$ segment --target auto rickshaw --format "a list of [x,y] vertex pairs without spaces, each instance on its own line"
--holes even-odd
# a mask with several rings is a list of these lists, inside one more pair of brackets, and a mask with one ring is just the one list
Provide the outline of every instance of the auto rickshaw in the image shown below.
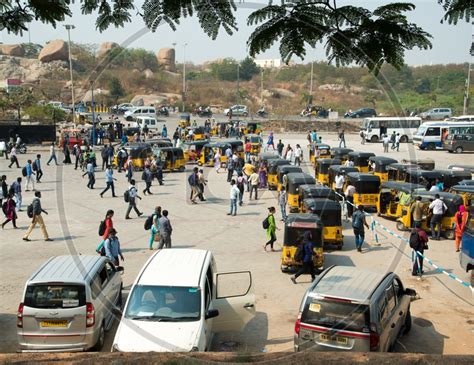
[[251,147],[250,151],[251,155],[258,155],[261,151],[262,146],[263,142],[261,137],[259,135],[255,134],[249,134],[245,136],[245,143],[250,142]]
[[232,124],[232,122],[228,121],[219,121],[211,130],[211,134],[215,136],[223,137],[226,135],[226,131]]
[[164,171],[181,171],[181,172],[185,170],[185,165],[186,161],[184,157],[184,153],[181,148],[171,147],[165,147],[163,148],[158,148],[153,150],[154,155],[156,155],[159,162],[161,166]]
[[317,162],[318,168],[316,171],[316,178],[319,183],[327,185],[329,184],[329,167],[333,165],[341,165],[341,160],[337,159],[334,159],[326,158],[324,159],[318,159]]
[[254,134],[260,134],[262,131],[260,123],[254,122],[240,122],[240,126],[243,128],[241,130],[243,135]]
[[313,165],[315,169],[317,168],[316,161],[317,159],[322,158],[330,158],[331,156],[331,148],[328,144],[320,143],[314,143],[314,142],[309,145],[309,159],[310,161]]
[[[442,217],[441,230],[444,237],[448,239],[454,239],[454,233],[455,219],[454,217],[459,208],[459,206],[464,204],[463,199],[460,195],[453,194],[445,192],[438,192],[418,191],[412,195],[415,200],[417,196],[421,196],[422,200],[421,200],[424,205],[424,212],[421,228],[427,232],[430,232],[430,223],[431,215],[429,211],[429,205],[431,201],[435,199],[435,195],[438,194],[448,208]],[[402,216],[397,221],[397,229],[403,231],[413,228],[413,222],[411,210],[407,209],[402,211]]]
[[140,133],[140,128],[138,127],[129,127],[127,128],[123,128],[122,133],[127,136],[128,143],[129,142],[135,142],[134,139],[134,137],[135,135]]
[[277,190],[280,191],[282,186],[285,186],[286,189],[288,189],[287,182],[287,176],[285,176],[289,173],[301,173],[303,172],[301,168],[297,166],[290,165],[288,162],[286,165],[279,165],[277,168]]
[[277,151],[266,151],[268,152],[264,152],[259,155],[259,160],[261,161],[265,161],[268,163],[269,160],[280,158]]
[[452,165],[448,165],[448,169],[459,170],[470,171],[474,178],[474,165],[466,165],[454,164],[450,164]]
[[[127,156],[131,158],[135,170],[139,170],[143,169],[146,159],[153,155],[152,149],[149,144],[140,142],[135,143],[129,143],[124,146],[127,153]],[[116,167],[118,166],[118,150],[114,157],[113,166]]]
[[442,180],[444,185],[444,189],[447,190],[451,187],[455,185],[457,185],[462,181],[471,179],[472,174],[468,171],[454,170],[436,170],[434,171],[438,171],[442,173]]
[[397,163],[394,163],[390,164],[386,167],[388,176],[388,180],[391,181],[405,182],[406,180],[406,171],[410,170],[411,169],[419,169],[421,168],[417,165],[411,164]]
[[205,130],[203,126],[193,127],[193,140],[195,141],[204,140],[207,138]]
[[442,172],[434,170],[430,171],[431,170],[415,169],[410,169],[406,171],[406,181],[415,184],[420,184],[428,188],[435,184],[437,180],[442,180]]
[[285,222],[284,236],[281,261],[281,268],[282,272],[295,272],[302,264],[302,262],[297,262],[294,257],[298,247],[303,243],[304,233],[308,230],[311,234],[314,251],[313,262],[316,269],[322,270],[324,265],[323,244],[324,246],[323,229],[323,225],[319,216],[315,214],[307,213],[303,214],[289,214]]
[[198,141],[186,142],[181,145],[182,150],[183,148],[184,154],[184,158],[187,163],[192,162],[190,163],[194,163],[198,161],[201,155],[201,152],[204,146],[209,143],[209,140],[200,140]]
[[467,185],[469,186],[474,185],[474,180],[464,180],[460,181],[457,185]]
[[434,170],[435,166],[435,162],[433,159],[427,158],[423,158],[425,159],[403,159],[402,162],[403,163],[413,164],[418,165],[421,169],[426,170],[430,170],[428,171]]
[[191,125],[190,120],[191,117],[189,113],[183,113],[180,115],[180,119],[178,125],[182,128],[184,129],[190,126]]
[[388,175],[388,171],[387,169],[388,165],[397,163],[398,161],[392,158],[387,157],[383,156],[371,156],[369,159],[369,171],[373,173],[374,175],[379,176],[382,182],[387,181],[389,180]]
[[241,140],[229,139],[230,140],[225,140],[221,142],[230,145],[233,153],[242,158],[244,158],[244,145],[242,141]]
[[278,176],[277,171],[279,166],[288,165],[288,161],[284,159],[276,158],[277,159],[272,159],[268,160],[267,175],[267,181],[269,189],[270,190],[277,190],[278,186]]
[[413,201],[412,194],[419,190],[425,190],[424,186],[418,184],[414,184],[403,182],[388,181],[386,182],[382,182],[377,206],[377,211],[378,215],[388,218],[397,219],[402,216],[402,211],[410,208],[411,204]]
[[[474,202],[473,197],[474,199],[474,185],[455,185],[450,188],[449,192],[455,194],[459,195],[462,197],[464,204],[467,210],[470,206],[471,208],[471,203]],[[474,217],[471,217],[471,219],[474,219]],[[474,183],[474,180],[470,180],[473,181]]]
[[169,138],[155,138],[153,139],[147,139],[145,143],[149,144],[152,148],[172,147],[173,147],[173,144]]
[[341,214],[341,205],[336,201],[328,199],[305,199],[303,202],[304,210],[310,213],[317,214],[320,218],[323,224],[323,229],[324,247],[328,244],[332,244],[337,246],[337,249],[342,249],[343,243],[343,233]]
[[290,213],[298,212],[300,204],[299,203],[299,186],[306,184],[316,184],[316,180],[310,175],[305,173],[297,172],[292,172],[287,174],[287,197],[288,205]]
[[380,177],[371,174],[352,172],[347,174],[349,183],[356,188],[356,192],[353,197],[355,206],[361,205],[367,208],[372,208],[376,209],[379,197],[380,184]]
[[230,146],[231,148],[230,144],[221,142],[216,142],[212,143],[208,143],[204,145],[201,151],[201,154],[197,162],[199,166],[206,166],[213,167],[215,163],[214,157],[218,149],[220,153],[221,157],[220,158],[221,164],[225,165],[227,162],[227,158],[225,152]]
[[309,199],[330,199],[336,201],[336,195],[333,189],[326,186],[321,185],[309,184],[304,184],[299,187],[299,194],[300,212],[305,213],[305,208],[303,204],[304,200]]
[[354,163],[354,167],[358,168],[359,172],[364,173],[370,172],[369,171],[369,158],[373,156],[375,156],[375,154],[371,152],[367,152],[353,151],[354,152],[349,152],[349,157]]
[[[329,178],[328,181],[328,186],[333,189],[335,189],[336,188],[335,183],[335,178],[338,173],[346,177],[349,172],[358,172],[358,170],[356,167],[352,167],[341,165],[330,165],[328,171]],[[347,183],[344,184],[344,188],[346,187]]]
[[341,160],[341,164],[344,164],[349,158],[349,153],[353,152],[353,150],[348,148],[335,147],[337,148],[331,148],[331,158],[333,158]]

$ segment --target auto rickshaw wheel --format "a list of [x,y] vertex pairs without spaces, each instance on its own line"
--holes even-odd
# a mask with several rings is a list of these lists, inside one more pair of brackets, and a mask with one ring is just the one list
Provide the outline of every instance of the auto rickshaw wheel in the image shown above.
[[402,222],[398,221],[397,220],[396,227],[399,231],[407,231],[408,229]]
[[452,240],[455,238],[454,230],[450,229],[447,230],[443,232],[443,236],[447,239]]

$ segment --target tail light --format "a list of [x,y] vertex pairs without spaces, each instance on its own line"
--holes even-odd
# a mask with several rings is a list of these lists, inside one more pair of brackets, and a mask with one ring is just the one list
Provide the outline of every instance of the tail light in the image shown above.
[[379,345],[379,339],[380,341],[379,335],[377,331],[376,325],[373,323],[371,323],[370,328],[370,351],[378,351]]
[[17,327],[19,328],[23,328],[23,316],[24,304],[22,303],[20,303],[18,308],[17,317]]
[[299,335],[300,331],[301,321],[301,311],[298,315],[297,320],[296,319],[294,330],[295,334]]
[[92,327],[95,323],[95,311],[94,307],[92,303],[87,303],[86,306],[86,327]]

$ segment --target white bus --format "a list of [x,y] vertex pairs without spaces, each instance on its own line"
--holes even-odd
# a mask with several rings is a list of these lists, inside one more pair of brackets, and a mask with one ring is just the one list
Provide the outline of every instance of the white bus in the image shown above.
[[413,138],[413,144],[423,150],[424,149],[433,150],[437,148],[443,148],[443,142],[449,134],[474,134],[474,121],[469,122],[453,121],[441,121],[439,122],[426,122],[421,125],[416,132]]
[[421,118],[417,117],[373,117],[363,119],[362,129],[366,140],[372,142],[380,142],[385,134],[390,135],[395,131],[395,132],[400,134],[400,142],[405,143],[411,140],[414,134],[421,124]]

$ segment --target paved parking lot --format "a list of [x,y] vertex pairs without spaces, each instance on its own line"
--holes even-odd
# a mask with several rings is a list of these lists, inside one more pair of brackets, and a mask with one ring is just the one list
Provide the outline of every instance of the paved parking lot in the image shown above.
[[[239,207],[237,217],[227,217],[229,188],[225,174],[216,174],[213,169],[205,169],[208,176],[207,202],[192,206],[188,201],[187,172],[166,174],[164,187],[152,186],[155,195],[145,197],[138,205],[148,215],[157,204],[169,210],[173,229],[173,246],[208,249],[215,253],[219,271],[251,269],[257,302],[257,315],[242,333],[219,335],[213,343],[216,351],[279,351],[292,350],[293,328],[301,298],[310,281],[309,276],[305,277],[295,286],[287,275],[280,272],[280,252],[266,253],[261,246],[266,240],[261,225],[269,206],[277,206],[276,192],[264,191],[260,200],[248,202],[246,195],[244,207]],[[43,194],[43,206],[50,214],[44,217],[49,233],[55,242],[43,242],[39,228],[34,231],[31,243],[20,240],[29,222],[24,212],[19,214],[19,231],[10,227],[1,232],[0,249],[0,352],[12,352],[16,350],[15,316],[25,281],[49,256],[64,254],[93,254],[99,240],[97,229],[107,209],[115,209],[114,225],[118,232],[125,258],[124,289],[129,288],[143,264],[152,252],[147,249],[148,233],[143,229],[144,217],[126,221],[124,217],[126,206],[122,198],[99,197],[99,190],[105,186],[103,173],[96,172],[96,190],[86,189],[86,179],[71,166],[44,166],[44,182],[38,186]],[[413,329],[409,335],[401,339],[396,350],[402,352],[442,353],[449,354],[474,354],[474,334],[473,297],[471,291],[448,277],[427,267],[422,281],[411,277],[410,251],[407,245],[380,231],[378,245],[368,233],[368,243],[361,254],[356,252],[350,223],[344,223],[345,244],[342,251],[325,252],[325,265],[351,265],[382,271],[396,271],[406,285],[417,290],[421,298],[412,303]],[[461,270],[453,241],[431,242],[427,255],[437,264],[468,282],[468,275]],[[411,145],[402,145],[401,151],[387,154],[399,160],[412,156],[434,158],[438,167],[444,168],[450,163],[467,163],[473,155],[454,155],[441,151],[415,151]],[[360,145],[358,135],[348,135],[347,141],[350,148],[383,154],[381,144]],[[280,138],[286,143],[305,145],[305,135],[276,135],[276,142]],[[3,158],[0,162],[0,174],[8,175],[8,183],[21,174],[20,170],[9,169]],[[124,174],[116,174],[118,179],[116,190],[120,197],[127,187]],[[336,133],[323,136],[323,142],[336,146]],[[396,231],[394,222],[378,218],[389,229]],[[24,203],[29,204],[33,197],[33,192],[24,193]],[[277,249],[281,248],[283,231],[277,231]],[[27,157],[32,158],[35,151],[27,156],[21,155],[19,159],[22,166]],[[107,336],[107,344],[111,343],[114,334],[112,330]],[[168,131],[172,133],[174,127],[170,121]],[[306,160],[303,167],[309,171],[309,165]],[[278,228],[284,228],[278,218]],[[47,151],[43,149],[41,153],[46,157]]]

